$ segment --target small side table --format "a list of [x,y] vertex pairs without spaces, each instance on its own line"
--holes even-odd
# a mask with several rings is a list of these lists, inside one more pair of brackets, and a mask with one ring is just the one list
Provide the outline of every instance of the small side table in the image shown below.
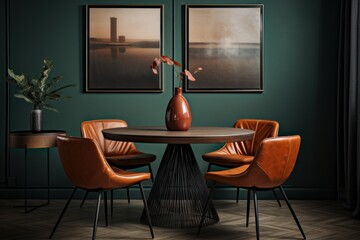
[[[9,147],[14,148],[23,148],[25,153],[25,183],[24,187],[25,193],[25,202],[24,206],[20,206],[25,208],[25,213],[31,212],[37,208],[49,204],[50,200],[50,183],[49,185],[50,179],[49,175],[50,167],[49,163],[50,155],[50,147],[57,147],[57,136],[62,135],[66,135],[66,132],[61,130],[45,130],[40,132],[24,131],[18,131],[10,132],[9,137]],[[38,148],[47,148],[47,202],[40,205],[32,206],[28,206],[28,198],[27,193],[28,189],[27,182],[27,164],[28,158],[27,153],[28,149],[35,149]]]

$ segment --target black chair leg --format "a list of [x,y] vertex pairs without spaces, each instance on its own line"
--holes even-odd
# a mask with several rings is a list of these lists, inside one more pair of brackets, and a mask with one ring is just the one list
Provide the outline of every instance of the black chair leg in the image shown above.
[[[211,169],[212,164],[210,162],[208,165],[207,171],[208,173]],[[205,183],[207,184],[208,182],[206,179]]]
[[105,212],[105,224],[107,228],[108,225],[108,215],[107,200],[107,193],[108,192],[104,191],[104,198]]
[[207,170],[208,173],[211,169],[212,164],[209,163]]
[[81,203],[80,207],[81,209],[84,203],[87,198],[88,194],[88,191],[86,191],[86,192]]
[[95,240],[96,238],[96,234],[98,222],[99,213],[101,200],[102,190],[99,190],[98,195],[97,206],[95,216],[93,230],[93,234],[92,239]]
[[72,192],[67,202],[58,219],[49,237],[49,239],[51,239],[57,228],[62,218],[70,203],[77,189],[77,187],[74,187]]
[[145,196],[142,185],[143,184],[139,183],[140,190],[143,201],[146,214],[148,223],[150,230],[152,238],[154,238],[154,234],[153,232],[151,220],[149,211],[146,199],[145,200]]
[[252,189],[253,191],[254,208],[255,216],[256,230],[256,234],[257,240],[261,239],[260,238],[259,233],[260,235],[259,230],[259,216],[258,212],[259,212],[258,208],[258,204],[257,197],[256,189]]
[[279,206],[280,207],[282,207],[281,203],[279,199],[275,190],[276,189],[272,189],[273,194],[275,198],[276,199]]
[[250,199],[251,189],[248,189],[247,194],[247,206],[246,221],[246,226],[247,228],[249,224],[249,220],[250,204]]
[[280,189],[283,196],[290,211],[300,231],[304,239],[306,239],[306,237],[303,230],[297,217],[293,209],[290,204],[286,195],[282,187],[283,186],[279,186],[279,190]]
[[208,203],[210,203],[210,199],[211,199],[214,187],[215,184],[212,185],[212,186],[208,197],[203,211],[202,216],[198,230],[197,235],[199,236],[203,223],[204,222],[206,213],[210,204]]
[[237,194],[236,203],[240,202],[239,201],[239,189],[241,188],[237,187]]
[[151,175],[151,179],[153,183],[154,181],[154,176],[151,165],[149,163],[148,165],[149,171]]
[[130,202],[130,194],[129,187],[126,188],[127,194],[127,198],[129,204]]
[[111,216],[113,216],[113,191],[115,190],[111,190]]

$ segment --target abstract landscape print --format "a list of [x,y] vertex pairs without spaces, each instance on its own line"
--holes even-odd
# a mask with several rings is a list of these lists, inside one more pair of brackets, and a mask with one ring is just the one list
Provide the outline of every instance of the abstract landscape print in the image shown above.
[[198,66],[202,66],[204,70],[197,75],[197,81],[186,81],[185,86],[185,91],[190,92],[263,92],[263,5],[186,5],[185,28],[185,55],[186,67],[190,70]]
[[155,78],[151,70],[149,65],[155,56],[161,55],[162,49],[162,6],[155,6],[151,5],[141,6],[101,5],[88,5],[87,10],[86,57],[86,77],[85,92],[162,92],[163,87],[162,76]]

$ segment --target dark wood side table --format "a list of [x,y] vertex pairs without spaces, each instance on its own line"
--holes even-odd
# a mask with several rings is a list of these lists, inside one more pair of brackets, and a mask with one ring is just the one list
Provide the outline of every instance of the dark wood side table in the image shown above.
[[[49,177],[50,166],[49,162],[50,156],[50,148],[57,146],[56,138],[60,135],[66,135],[66,132],[61,130],[46,130],[38,132],[26,131],[18,131],[10,132],[9,137],[9,147],[14,148],[20,148],[24,149],[25,155],[25,175],[24,173],[25,181],[24,187],[25,195],[25,202],[24,206],[19,206],[24,208],[26,213],[30,212],[34,210],[39,207],[49,204],[50,200],[50,175]],[[33,206],[28,206],[28,200],[27,191],[28,193],[27,179],[28,149],[35,149],[40,148],[47,149],[47,202],[39,205]]]
[[[245,129],[218,127],[193,127],[186,131],[167,131],[165,127],[134,127],[130,128],[120,128],[106,129],[102,131],[105,138],[110,140],[134,142],[157,143],[168,143],[160,165],[148,199],[148,204],[153,225],[156,226],[170,228],[185,228],[198,227],[200,223],[203,209],[206,203],[209,192],[196,160],[190,144],[199,143],[212,143],[231,142],[249,140],[253,137],[254,131]],[[207,214],[203,225],[209,225],[218,222],[219,218],[211,201]],[[148,223],[144,211],[141,218],[141,223]]]

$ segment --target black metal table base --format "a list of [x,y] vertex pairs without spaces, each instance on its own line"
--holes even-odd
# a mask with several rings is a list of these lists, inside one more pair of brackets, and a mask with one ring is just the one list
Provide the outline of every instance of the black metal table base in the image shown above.
[[12,206],[15,208],[23,208],[25,209],[25,213],[27,213],[31,212],[36,209],[47,205],[49,204],[49,201],[43,203],[42,204],[36,205],[29,205],[26,203],[25,205],[17,206]]
[[[206,203],[209,192],[194,155],[190,144],[169,144],[166,149],[148,199],[148,205],[153,226],[168,228],[194,228],[199,226],[204,208]],[[206,216],[204,225],[208,225],[213,224],[219,221],[218,215],[211,201]],[[144,211],[140,219],[142,223],[147,224],[146,215]]]
[[28,213],[40,207],[42,207],[49,204],[50,202],[50,178],[49,173],[50,169],[50,165],[49,161],[50,157],[50,148],[46,148],[47,150],[47,202],[37,205],[28,205],[28,200],[29,202],[28,195],[28,190],[27,177],[28,153],[27,154],[28,149],[26,145],[25,146],[24,150],[25,152],[25,167],[24,176],[25,180],[24,191],[25,196],[24,197],[24,205],[20,206],[13,206],[17,208],[19,207],[23,207],[25,211],[25,213]]

